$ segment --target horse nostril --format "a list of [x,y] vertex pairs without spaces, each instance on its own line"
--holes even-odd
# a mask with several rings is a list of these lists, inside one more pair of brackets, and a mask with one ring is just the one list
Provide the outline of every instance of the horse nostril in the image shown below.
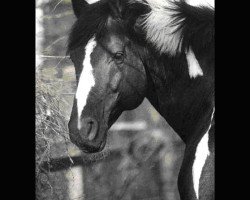
[[89,140],[93,140],[94,138],[94,134],[90,132],[92,131],[93,132],[92,130],[94,122],[92,121],[91,121],[87,123],[87,132],[88,138]]
[[92,126],[93,122],[87,122],[86,126],[87,134],[89,134],[92,128]]
[[97,130],[97,124],[94,120],[89,118],[90,119],[86,119],[85,124],[86,122],[85,128],[86,126],[86,135],[88,140],[90,141],[94,140],[95,136],[96,138]]

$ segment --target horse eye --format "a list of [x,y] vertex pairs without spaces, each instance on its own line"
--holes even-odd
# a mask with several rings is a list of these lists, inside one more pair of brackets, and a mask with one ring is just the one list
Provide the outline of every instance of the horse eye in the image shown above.
[[117,63],[118,61],[118,65],[119,64],[123,63],[124,59],[124,53],[122,52],[119,52],[115,53],[113,57],[116,61]]

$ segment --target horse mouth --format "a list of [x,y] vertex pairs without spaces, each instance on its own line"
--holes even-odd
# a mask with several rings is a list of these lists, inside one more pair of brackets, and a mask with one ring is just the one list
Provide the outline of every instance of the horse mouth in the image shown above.
[[99,145],[83,144],[77,145],[80,149],[82,151],[85,153],[94,153],[101,152],[104,148],[106,144],[106,139],[102,141]]

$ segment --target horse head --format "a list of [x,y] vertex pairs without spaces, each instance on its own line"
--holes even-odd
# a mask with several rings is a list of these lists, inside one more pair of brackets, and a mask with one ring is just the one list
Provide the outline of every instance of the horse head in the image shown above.
[[123,1],[102,1],[92,4],[88,4],[82,0],[72,0],[73,8],[77,20],[72,29],[69,39],[68,51],[75,68],[77,84],[77,88],[75,96],[70,120],[68,124],[71,141],[75,144],[82,150],[89,153],[101,151],[105,145],[108,130],[121,114],[123,111],[133,109],[140,105],[145,96],[147,85],[147,81],[146,74],[140,54],[138,50],[139,46],[129,39],[125,25],[122,18],[123,10]]

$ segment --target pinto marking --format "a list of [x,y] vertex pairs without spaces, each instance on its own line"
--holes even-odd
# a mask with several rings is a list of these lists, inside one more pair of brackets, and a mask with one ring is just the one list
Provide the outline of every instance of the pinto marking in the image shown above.
[[180,25],[173,25],[173,20],[175,19],[171,16],[177,12],[171,9],[174,8],[174,3],[170,0],[161,1],[157,0],[148,0],[144,1],[140,0],[134,0],[133,2],[137,2],[142,3],[148,5],[151,11],[140,19],[142,26],[146,32],[146,37],[156,48],[160,53],[169,53],[170,55],[174,55],[178,52],[180,52],[181,42],[182,42],[181,35],[181,30],[175,31]]
[[[185,19],[185,18],[175,21],[175,16],[179,13],[178,8],[176,4],[175,5],[176,0],[130,0],[130,3],[136,3],[136,2],[147,5],[150,9],[150,12],[144,15],[138,19],[139,24],[141,24],[146,33],[146,39],[152,43],[160,54],[167,53],[171,56],[175,56],[176,54],[181,52],[182,46],[182,32],[183,28],[180,28],[181,24]],[[214,0],[189,0],[185,2],[192,6],[201,6],[214,7]]]
[[195,158],[192,170],[193,180],[193,184],[195,192],[197,199],[199,199],[199,183],[202,170],[204,166],[206,160],[210,153],[208,145],[208,141],[209,137],[208,137],[212,122],[214,115],[215,107],[212,112],[211,121],[207,131],[202,138],[199,143],[196,149]]
[[214,4],[215,0],[186,0],[186,3],[192,6],[197,6],[195,7],[202,6],[209,6],[214,8]]
[[190,78],[196,78],[198,76],[203,76],[203,72],[199,64],[198,60],[197,60],[193,51],[191,47],[190,47],[188,51],[186,51],[186,55],[188,66],[189,74]]
[[92,38],[91,38],[85,48],[85,57],[83,63],[83,69],[81,73],[77,89],[76,94],[77,103],[78,117],[78,128],[80,131],[81,125],[81,115],[84,108],[86,104],[87,100],[87,99],[92,88],[95,84],[95,80],[92,70],[93,72],[93,68],[91,62],[91,54],[93,51],[96,45],[96,42],[94,37]]
[[88,4],[92,4],[97,2],[101,0],[87,0]]

